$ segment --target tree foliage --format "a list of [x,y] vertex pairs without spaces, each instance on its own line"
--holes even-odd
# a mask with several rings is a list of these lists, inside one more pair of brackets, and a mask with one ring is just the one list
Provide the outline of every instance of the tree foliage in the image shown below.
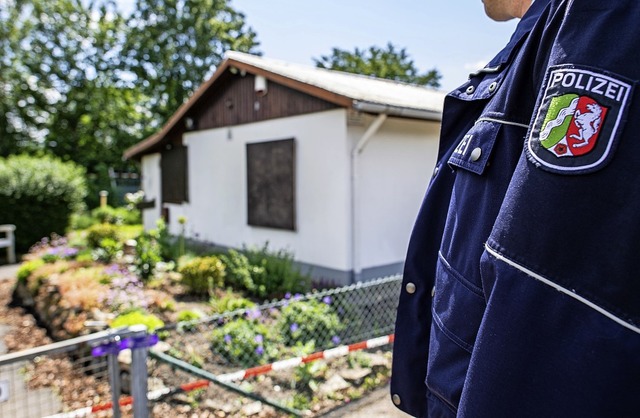
[[398,81],[439,88],[441,75],[437,70],[433,69],[420,73],[404,48],[398,50],[393,44],[388,43],[385,49],[376,46],[372,46],[365,50],[357,48],[353,52],[333,47],[331,55],[324,55],[319,58],[314,58],[316,67],[378,77]]
[[218,65],[227,49],[250,51],[257,45],[255,32],[245,27],[244,16],[230,8],[228,0],[138,0],[131,16],[123,17],[113,0],[0,0],[0,156],[25,153],[54,155],[66,161],[73,161],[85,167],[89,178],[90,196],[97,202],[97,190],[110,189],[109,171],[135,171],[133,164],[122,161],[123,151],[157,130]]
[[230,50],[254,53],[257,45],[256,36],[252,29],[245,26],[245,16],[232,8],[227,0],[137,0],[135,10],[127,22],[129,31],[125,48],[127,61],[136,79],[136,86],[150,98],[147,106],[160,122],[166,121],[199,85],[209,76],[222,60],[225,51]]

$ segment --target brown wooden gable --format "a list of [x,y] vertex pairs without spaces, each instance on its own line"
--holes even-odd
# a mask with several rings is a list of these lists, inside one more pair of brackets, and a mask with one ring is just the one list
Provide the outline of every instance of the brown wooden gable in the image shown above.
[[209,129],[255,122],[317,112],[337,108],[338,105],[299,91],[273,81],[268,80],[266,94],[262,94],[255,91],[255,75],[247,73],[243,76],[239,71],[235,74],[228,71],[218,81],[217,85],[208,91],[191,112],[197,130]]

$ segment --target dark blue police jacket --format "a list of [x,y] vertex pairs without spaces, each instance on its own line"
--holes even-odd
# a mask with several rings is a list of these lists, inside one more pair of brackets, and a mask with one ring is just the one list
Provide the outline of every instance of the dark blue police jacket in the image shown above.
[[509,44],[488,66],[446,97],[438,162],[414,228],[407,256],[396,325],[391,388],[392,401],[403,411],[418,417],[640,417],[640,183],[640,109],[640,2],[636,0],[536,0],[520,22]]

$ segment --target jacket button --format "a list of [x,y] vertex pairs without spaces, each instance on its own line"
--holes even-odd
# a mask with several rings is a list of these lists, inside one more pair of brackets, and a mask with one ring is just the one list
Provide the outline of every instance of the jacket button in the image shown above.
[[434,297],[435,295],[435,286],[434,286],[431,291],[431,296]]
[[432,177],[436,177],[439,171],[439,166],[436,166],[434,169],[432,176]]
[[478,161],[480,158],[482,154],[482,149],[479,147],[476,148],[475,147],[471,153],[470,158],[470,160],[473,162]]
[[407,293],[411,294],[415,293],[416,289],[416,288],[415,284],[410,282],[411,283],[407,283],[405,288],[407,292]]
[[494,92],[496,89],[498,85],[498,83],[497,82],[493,82],[489,85],[488,90],[489,88],[489,92]]
[[468,86],[467,90],[466,88],[466,93],[470,95],[470,94],[474,93],[475,89],[475,87],[471,85],[472,86]]
[[399,395],[398,394],[394,394],[392,397],[392,400],[395,405],[398,406],[401,404],[401,400]]

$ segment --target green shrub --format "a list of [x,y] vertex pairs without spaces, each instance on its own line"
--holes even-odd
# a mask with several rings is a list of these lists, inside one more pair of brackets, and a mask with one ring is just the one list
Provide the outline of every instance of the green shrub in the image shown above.
[[23,155],[21,156],[10,156],[6,159],[0,158],[0,205],[3,209],[2,222],[16,224],[16,248],[18,252],[24,252],[42,237],[49,236],[53,233],[64,234],[69,224],[71,214],[83,210],[83,200],[87,193],[84,169],[71,162],[66,162],[50,157],[32,157]]
[[278,353],[277,348],[268,334],[269,328],[265,325],[242,318],[229,322],[221,327],[214,330],[212,334],[212,349],[234,365],[249,367],[260,364],[264,364],[278,357]]
[[147,313],[138,310],[136,311],[132,311],[118,316],[111,322],[110,327],[112,328],[116,328],[140,324],[145,325],[150,333],[160,328],[164,327],[164,322],[155,315]]
[[83,230],[87,229],[93,225],[100,223],[89,214],[82,212],[84,213],[75,213],[71,215],[69,229],[74,231]]
[[336,343],[338,335],[344,328],[338,316],[332,309],[330,303],[319,301],[315,299],[305,301],[292,301],[281,310],[281,314],[276,327],[279,331],[285,345],[290,346],[295,346],[298,342],[305,343],[310,341],[314,341],[317,348],[324,348]]
[[219,313],[230,312],[242,309],[251,308],[255,307],[255,303],[250,300],[245,298],[239,297],[233,294],[228,294],[223,297],[219,299],[212,298],[210,301],[211,306],[213,307],[215,311]]
[[224,286],[225,271],[225,267],[221,260],[215,256],[209,256],[205,257],[195,257],[179,267],[178,271],[182,276],[181,282],[188,288],[190,293],[202,296],[208,296],[212,295],[215,288],[220,288]]
[[16,276],[18,282],[25,283],[30,275],[36,270],[44,265],[45,261],[41,259],[35,259],[30,261],[24,262],[19,268]]
[[115,225],[101,223],[91,226],[87,231],[87,245],[91,248],[99,248],[104,239],[109,239],[117,242],[119,238],[118,229]]
[[93,250],[92,255],[93,259],[100,262],[105,263],[109,263],[117,259],[122,256],[123,250],[123,244],[120,242],[112,238],[105,238],[100,241],[99,246]]
[[310,276],[301,273],[300,269],[294,265],[292,253],[283,249],[275,251],[268,250],[268,243],[261,248],[250,248],[243,251],[251,265],[264,269],[264,273],[252,275],[252,279],[254,283],[255,295],[259,297],[279,297],[283,295],[287,292],[298,293],[305,293],[310,290]]
[[162,261],[160,245],[153,231],[141,233],[136,240],[136,249],[135,266],[137,272],[143,280],[149,279],[153,274],[156,264]]
[[262,296],[266,296],[266,289],[263,283],[259,288],[255,283],[254,278],[258,281],[264,281],[263,277],[266,269],[262,266],[253,265],[249,263],[249,259],[243,254],[234,250],[229,250],[227,254],[222,254],[219,256],[226,267],[226,282],[235,289],[240,290],[246,290],[250,293],[255,295]]
[[115,208],[107,205],[107,206],[95,208],[91,212],[91,217],[101,223],[106,223],[118,225],[132,225],[141,223],[141,212],[135,208],[131,209],[127,207],[119,207]]

